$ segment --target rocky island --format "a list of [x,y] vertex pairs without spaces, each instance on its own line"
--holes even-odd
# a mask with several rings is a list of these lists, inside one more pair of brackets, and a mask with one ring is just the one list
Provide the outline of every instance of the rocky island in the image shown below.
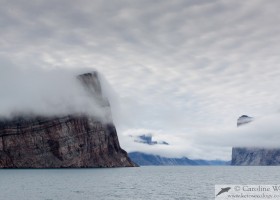
[[[127,154],[120,146],[115,126],[111,120],[105,121],[93,116],[83,113],[74,113],[70,115],[56,116],[46,116],[30,115],[26,113],[6,119],[0,119],[0,168],[78,168],[101,167],[131,167],[136,166],[130,159]],[[97,72],[80,75],[78,78],[90,95],[95,95],[105,111],[108,118],[111,118],[109,101],[102,97],[102,89]]]

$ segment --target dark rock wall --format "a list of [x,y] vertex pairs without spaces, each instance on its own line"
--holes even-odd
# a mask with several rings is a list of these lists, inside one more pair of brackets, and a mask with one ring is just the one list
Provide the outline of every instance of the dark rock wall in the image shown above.
[[118,167],[135,166],[128,157],[126,152],[120,148],[116,130],[113,124],[103,124],[91,117],[83,116],[66,116],[68,117],[46,118],[38,118],[30,120],[19,120],[0,122],[0,168],[39,168],[92,167]]
[[238,147],[234,147],[232,150],[232,160],[231,164],[234,165],[253,166],[261,166],[280,165],[280,149],[272,148],[247,148],[249,147],[244,148]]

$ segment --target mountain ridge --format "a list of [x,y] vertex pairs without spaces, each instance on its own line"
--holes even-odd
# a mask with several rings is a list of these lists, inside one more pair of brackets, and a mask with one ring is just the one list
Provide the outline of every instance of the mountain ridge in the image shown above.
[[193,160],[186,157],[178,158],[172,158],[164,157],[157,155],[150,154],[139,152],[130,152],[128,154],[132,161],[136,163],[141,166],[190,166],[209,165],[228,165],[228,161],[214,160],[207,160],[197,159]]

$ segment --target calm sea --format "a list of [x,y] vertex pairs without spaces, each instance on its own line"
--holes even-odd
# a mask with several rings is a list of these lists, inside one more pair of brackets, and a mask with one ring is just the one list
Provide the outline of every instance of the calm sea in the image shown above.
[[32,170],[0,170],[0,199],[3,200],[143,200],[168,200],[172,199],[177,200],[208,200],[214,199],[214,184],[280,184],[280,167],[234,167],[230,166],[224,167],[205,167],[177,166],[175,167],[150,167],[128,168],[104,169],[54,169]]

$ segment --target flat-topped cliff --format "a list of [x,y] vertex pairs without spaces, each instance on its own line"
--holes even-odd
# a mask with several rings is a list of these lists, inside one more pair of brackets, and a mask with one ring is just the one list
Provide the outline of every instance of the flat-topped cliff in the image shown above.
[[136,166],[130,159],[125,151],[120,147],[116,130],[110,115],[109,101],[102,97],[102,89],[98,78],[98,74],[95,72],[85,74],[78,77],[81,82],[90,93],[96,97],[106,113],[107,119],[102,121],[100,118],[83,113],[77,113],[60,116],[46,116],[30,115],[25,113],[6,119],[0,119],[0,168],[76,168],[99,167],[131,167]]

